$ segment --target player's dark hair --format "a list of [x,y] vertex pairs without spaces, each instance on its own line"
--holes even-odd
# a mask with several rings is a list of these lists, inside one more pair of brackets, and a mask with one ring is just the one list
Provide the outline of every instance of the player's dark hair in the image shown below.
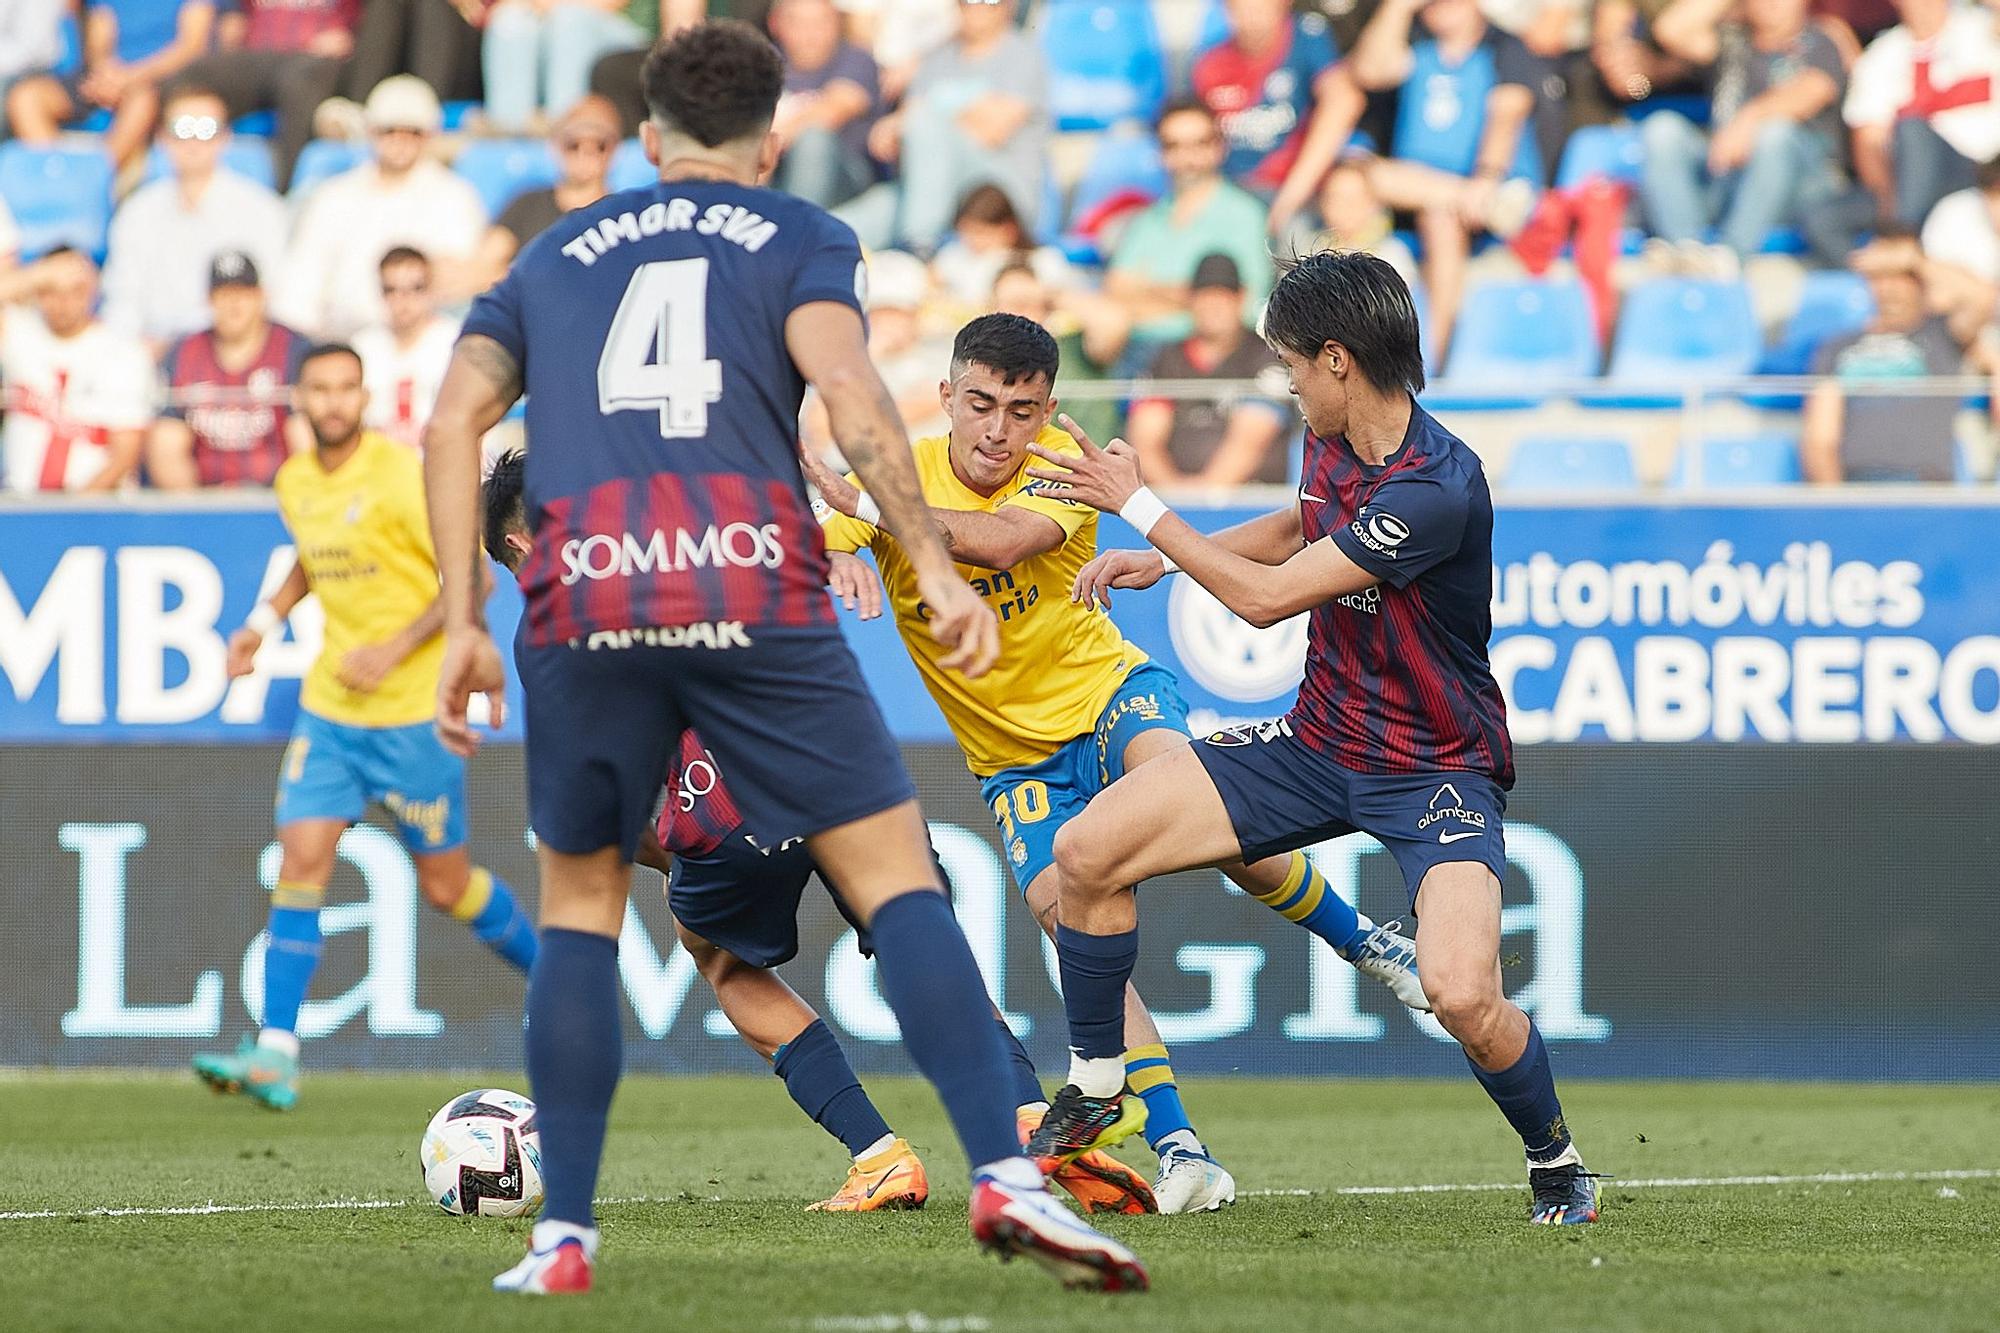
[[702,22],[656,44],[644,62],[642,80],[648,113],[661,130],[683,133],[709,148],[764,132],[771,123],[784,84],[783,58],[768,37],[747,23],[725,19]]
[[524,496],[525,480],[525,452],[519,448],[511,448],[499,455],[482,483],[483,526],[482,537],[484,549],[495,560],[511,570],[519,557],[506,546],[505,537],[510,533],[525,533],[527,527]]
[[432,263],[424,252],[409,245],[398,245],[390,248],[382,256],[378,264],[378,271],[385,274],[392,267],[407,263],[414,263],[429,269]]
[[351,358],[359,366],[364,364],[360,355],[354,348],[343,342],[329,341],[311,345],[302,355],[298,364],[298,374],[302,377],[306,367],[319,360],[340,356]]
[[1409,288],[1393,267],[1379,258],[1363,252],[1328,251],[1288,261],[1272,292],[1263,317],[1263,333],[1267,341],[1309,358],[1317,358],[1327,343],[1337,343],[1346,349],[1363,376],[1378,389],[1403,388],[1415,396],[1425,385],[1418,321]]
[[1060,353],[1054,338],[1040,324],[1019,315],[996,313],[977,317],[965,325],[955,338],[951,365],[954,379],[965,365],[976,364],[997,371],[1006,385],[1012,385],[1041,375],[1053,386],[1059,369]]

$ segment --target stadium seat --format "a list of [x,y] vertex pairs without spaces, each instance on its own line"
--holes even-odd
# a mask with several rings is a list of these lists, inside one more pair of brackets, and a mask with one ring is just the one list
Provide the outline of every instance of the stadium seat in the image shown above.
[[1864,327],[1873,314],[1873,301],[1864,277],[1844,270],[1817,270],[1806,273],[1798,306],[1771,348],[1767,350],[1758,368],[1762,374],[1801,375],[1809,373],[1813,351],[1825,340]]
[[277,131],[276,112],[270,109],[259,109],[237,118],[232,125],[234,132],[240,135],[260,136],[267,138],[274,137]]
[[[275,170],[269,144],[260,137],[233,137],[224,150],[220,164],[223,169],[269,188],[275,186]],[[171,168],[164,148],[156,143],[148,153],[142,185],[171,175]]]
[[110,158],[98,147],[33,146],[13,141],[0,146],[0,191],[19,226],[21,256],[31,258],[65,244],[100,258],[105,248],[112,208],[111,193],[115,170]]
[[1598,176],[1637,187],[1644,157],[1640,133],[1634,125],[1621,124],[1578,128],[1571,136],[1563,152],[1556,180],[1558,189],[1575,188]]
[[1040,42],[1048,65],[1048,103],[1057,131],[1099,131],[1129,119],[1150,124],[1165,98],[1166,57],[1149,0],[1052,0],[1044,6]]
[[[1445,378],[1475,385],[1538,385],[1549,381],[1581,379],[1595,374],[1600,360],[1587,299],[1581,284],[1571,281],[1492,282],[1470,288],[1452,340]],[[1518,405],[1531,405],[1541,397],[1538,392]]]
[[445,133],[456,133],[462,129],[469,114],[482,108],[482,103],[476,101],[455,100],[442,102],[442,123]]
[[614,152],[608,172],[608,184],[611,191],[615,192],[642,187],[658,179],[658,171],[645,157],[642,145],[636,137],[622,142]]
[[[1759,328],[1746,286],[1735,282],[1669,278],[1645,282],[1628,291],[1619,317],[1608,373],[1610,380],[1626,382],[1649,381],[1665,383],[1742,377],[1753,373],[1762,351]],[[1626,396],[1601,401],[1621,405],[1639,405]]]
[[1638,478],[1631,450],[1624,440],[1615,438],[1567,437],[1533,437],[1521,440],[1513,450],[1501,484],[1512,489],[1569,490],[1627,490],[1637,488]]
[[476,140],[466,143],[452,164],[455,171],[473,185],[491,217],[497,216],[520,193],[553,185],[559,177],[559,166],[548,146],[540,140],[517,139],[513,140]]
[[320,139],[307,144],[296,162],[290,184],[290,196],[295,199],[301,198],[310,190],[330,177],[346,172],[368,160],[369,150],[366,144],[342,140]]
[[[1736,437],[1705,437],[1698,445],[1685,442],[1677,452],[1669,483],[1675,489],[1711,490],[1796,484],[1803,479],[1797,438],[1789,434],[1769,433]],[[1689,466],[1691,458],[1699,456],[1699,471]]]
[[1156,198],[1165,193],[1168,183],[1157,145],[1151,131],[1132,127],[1123,127],[1101,137],[1073,190],[1069,213],[1071,219],[1078,218],[1120,191],[1134,191]]

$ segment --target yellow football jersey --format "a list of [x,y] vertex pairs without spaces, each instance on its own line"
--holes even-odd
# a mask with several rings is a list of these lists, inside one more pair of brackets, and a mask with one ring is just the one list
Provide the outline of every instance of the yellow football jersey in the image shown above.
[[435,636],[391,671],[372,693],[356,693],[338,682],[334,668],[348,650],[388,640],[419,617],[439,593],[439,578],[428,524],[420,457],[415,451],[370,430],[350,458],[329,473],[311,450],[289,458],[273,481],[281,513],[326,620],[323,647],[302,685],[302,707],[333,722],[368,727],[405,726],[432,720],[443,650],[442,635]]
[[[998,613],[1002,648],[996,667],[975,681],[937,666],[948,650],[930,636],[913,569],[892,537],[868,523],[836,514],[823,527],[827,548],[834,551],[873,550],[904,642],[975,774],[984,777],[1005,769],[1038,763],[1071,740],[1091,733],[1122,679],[1147,658],[1102,611],[1071,602],[1075,574],[1096,554],[1097,512],[1035,491],[1025,468],[1039,461],[1028,455],[1021,470],[990,498],[965,487],[951,468],[948,436],[916,440],[913,448],[924,496],[934,508],[994,512],[1013,507],[1046,516],[1060,525],[1066,537],[1062,545],[1001,572],[961,563],[956,568]],[[1068,434],[1050,425],[1037,438],[1043,447],[1070,453],[1081,452]]]

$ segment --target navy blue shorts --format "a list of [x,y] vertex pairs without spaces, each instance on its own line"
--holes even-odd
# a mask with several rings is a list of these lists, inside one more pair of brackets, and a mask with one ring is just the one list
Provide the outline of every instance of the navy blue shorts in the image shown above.
[[[799,951],[797,913],[804,890],[818,868],[802,845],[764,855],[737,833],[712,853],[698,858],[675,854],[667,892],[669,907],[676,920],[693,934],[756,967],[773,968],[791,960]],[[862,955],[873,956],[869,934],[830,882],[823,879],[836,910],[857,932]]]
[[730,622],[708,632],[635,630],[557,646],[521,646],[530,821],[538,837],[557,851],[580,856],[614,844],[629,861],[651,820],[684,727],[695,726],[725,773],[745,830],[770,848],[884,811],[914,797],[912,782],[851,652],[836,628],[737,627]]
[[1247,863],[1358,831],[1378,839],[1403,873],[1413,906],[1424,875],[1438,864],[1471,861],[1485,864],[1498,877],[1504,877],[1506,862],[1503,821],[1506,794],[1485,775],[1453,771],[1412,774],[1365,774],[1348,769],[1297,739],[1285,718],[1233,729],[1202,738],[1193,748],[1221,796]]

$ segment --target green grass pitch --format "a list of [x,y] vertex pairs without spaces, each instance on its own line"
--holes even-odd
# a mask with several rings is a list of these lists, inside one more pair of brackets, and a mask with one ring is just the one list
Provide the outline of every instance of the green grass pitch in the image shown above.
[[[1129,1298],[1065,1293],[1025,1262],[1004,1267],[974,1252],[965,1234],[963,1166],[926,1089],[906,1080],[870,1080],[885,1114],[926,1153],[935,1194],[920,1215],[809,1217],[800,1206],[836,1185],[845,1159],[765,1078],[628,1079],[618,1098],[602,1187],[606,1249],[591,1296],[542,1301],[491,1294],[487,1280],[518,1257],[526,1223],[448,1219],[421,1195],[414,1148],[432,1109],[480,1080],[466,1076],[308,1078],[300,1110],[282,1117],[206,1094],[190,1077],[0,1074],[1,1327],[24,1329],[506,1329],[1057,1330],[1537,1329],[1994,1330],[2000,1313],[2000,1088],[1575,1083],[1565,1104],[1593,1169],[1614,1173],[1600,1225],[1555,1231],[1525,1225],[1525,1190],[1342,1195],[1342,1187],[1515,1182],[1522,1171],[1508,1132],[1472,1083],[1196,1081],[1185,1088],[1195,1118],[1246,1194],[1220,1216],[1117,1219],[1110,1225],[1151,1263],[1154,1291]],[[1958,1177],[1664,1185],[1667,1179],[1945,1171]],[[87,1216],[93,1208],[155,1209],[212,1202],[223,1205],[327,1204],[332,1207],[180,1215]]]

